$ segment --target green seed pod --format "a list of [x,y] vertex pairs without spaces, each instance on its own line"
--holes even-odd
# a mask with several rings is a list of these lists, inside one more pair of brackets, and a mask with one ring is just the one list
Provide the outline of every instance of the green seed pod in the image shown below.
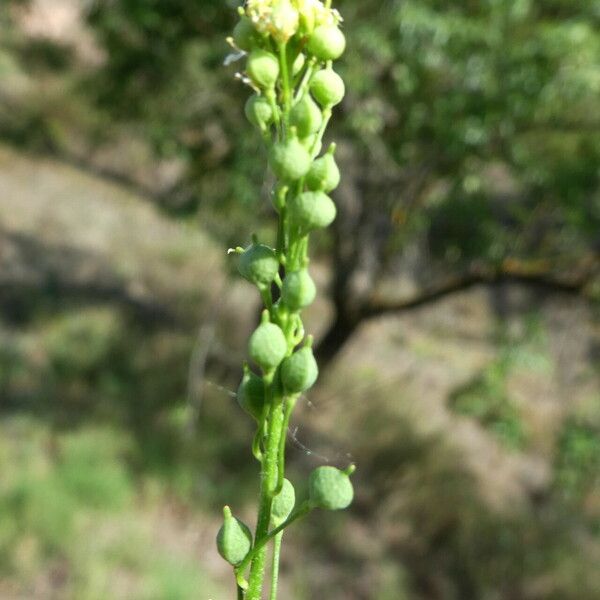
[[244,375],[238,388],[236,397],[239,405],[246,412],[252,416],[255,420],[260,421],[265,401],[265,391],[263,379],[252,372],[246,365],[244,369]]
[[229,507],[225,506],[223,511],[224,515],[224,522],[217,535],[217,547],[220,554],[225,560],[234,566],[240,564],[250,551],[252,546],[252,535],[249,529],[244,523],[233,516]]
[[310,168],[311,162],[310,155],[304,146],[296,138],[292,138],[284,142],[275,143],[271,149],[269,156],[269,163],[276,176],[285,181],[295,181],[305,176]]
[[297,225],[301,227],[303,231],[307,233],[313,230],[327,227],[334,221],[337,212],[335,205],[329,196],[319,190],[312,192],[305,192],[292,198],[289,203],[290,216],[293,222]]
[[303,53],[300,53],[294,61],[292,71],[294,76],[298,74],[301,71],[305,64],[305,57]]
[[275,55],[264,50],[257,49],[252,51],[247,60],[247,72],[254,84],[263,89],[269,89],[273,88],[278,78],[280,70],[279,62]]
[[308,52],[323,61],[335,60],[341,56],[345,50],[346,46],[346,40],[344,35],[338,27],[333,25],[320,25],[315,29],[310,38],[307,45]]
[[281,379],[286,392],[292,394],[299,394],[304,392],[311,388],[317,380],[318,374],[318,367],[314,357],[311,347],[304,347],[299,350],[283,361],[281,369]]
[[330,510],[339,510],[347,508],[352,502],[354,494],[353,487],[348,474],[332,466],[320,466],[311,473],[309,481],[309,493],[310,501],[313,506]]
[[307,270],[304,269],[299,271],[294,271],[287,274],[283,282],[282,293],[282,302],[293,312],[297,312],[311,304],[315,299],[317,290],[315,285]]
[[249,354],[253,361],[261,367],[266,372],[271,371],[279,365],[285,356],[287,349],[287,344],[285,336],[280,327],[268,321],[268,312],[263,313],[263,321],[254,332],[250,338],[249,343]]
[[331,68],[319,70],[312,78],[310,84],[310,90],[316,100],[324,107],[332,107],[340,103],[345,95],[345,85],[343,79]]
[[245,114],[250,123],[257,127],[261,130],[265,130],[273,121],[273,110],[268,100],[263,96],[255,94],[248,99],[245,106]]
[[277,526],[285,521],[294,509],[295,503],[295,491],[293,486],[288,479],[284,479],[281,491],[273,500],[271,512],[271,516],[275,526]]
[[276,254],[274,250],[267,246],[260,244],[253,243],[241,254],[238,269],[241,275],[246,279],[255,284],[260,286],[269,285],[275,278],[279,270],[279,262]]
[[300,99],[292,109],[290,113],[290,125],[297,127],[297,132],[300,138],[305,138],[319,131],[323,120],[321,110],[308,93]]
[[340,172],[333,155],[330,151],[322,157],[314,161],[306,177],[306,181],[307,187],[311,190],[321,190],[328,193],[338,187],[341,177]]
[[256,30],[250,19],[244,16],[243,15],[234,28],[232,37],[236,47],[244,51],[249,52],[260,45],[261,41],[260,35]]

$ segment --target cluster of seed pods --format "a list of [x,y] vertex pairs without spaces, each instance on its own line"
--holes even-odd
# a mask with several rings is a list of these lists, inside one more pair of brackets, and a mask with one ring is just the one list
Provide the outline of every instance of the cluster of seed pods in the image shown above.
[[[278,215],[278,232],[276,246],[272,248],[254,237],[249,247],[236,249],[239,273],[257,287],[264,304],[261,322],[248,340],[248,362],[237,392],[238,403],[257,423],[252,452],[261,464],[261,495],[255,535],[225,507],[224,523],[217,537],[218,552],[235,568],[239,599],[260,600],[265,570],[265,545],[273,539],[277,542],[286,526],[314,508],[337,510],[346,508],[354,498],[350,477],[353,467],[343,470],[330,466],[319,467],[310,474],[307,500],[297,507],[294,486],[284,477],[286,433],[290,416],[298,398],[315,384],[319,371],[312,349],[312,337],[305,333],[300,313],[316,299],[317,288],[309,272],[308,242],[310,233],[330,226],[336,216],[336,206],[329,194],[340,184],[340,173],[335,158],[335,143],[322,154],[322,140],[334,107],[341,102],[345,94],[344,81],[333,68],[333,62],[344,53],[346,46],[339,13],[321,0],[247,0],[245,7],[238,10],[240,18],[229,41],[234,48],[245,55],[245,68],[241,78],[254,90],[244,107],[247,118],[260,133],[266,145],[269,167],[275,179],[272,194],[273,205]],[[278,567],[279,545],[275,543],[272,572]],[[271,598],[275,598],[277,581],[276,576],[272,580]]]

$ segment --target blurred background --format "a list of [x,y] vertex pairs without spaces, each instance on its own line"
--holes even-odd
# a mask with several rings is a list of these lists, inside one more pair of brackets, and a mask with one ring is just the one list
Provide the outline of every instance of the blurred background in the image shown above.
[[[290,477],[302,494],[307,474],[317,465],[357,463],[355,504],[343,514],[315,514],[285,535],[281,598],[347,600],[599,600],[600,588],[600,6],[596,0],[339,0],[350,48],[339,66],[349,88],[328,137],[337,141],[345,182],[334,195],[340,214],[332,231],[315,237],[313,271],[322,296],[306,317],[317,338],[322,377],[318,386],[300,403],[290,433]],[[260,308],[254,290],[237,277],[227,247],[247,244],[253,231],[271,240],[274,224],[261,141],[242,116],[247,90],[233,77],[239,64],[224,65],[237,2],[208,0],[1,0],[0,9],[0,597],[4,600],[226,600],[234,596],[230,572],[213,547],[225,502],[249,523],[254,521],[258,479],[249,446],[254,427],[234,401],[246,344]]]

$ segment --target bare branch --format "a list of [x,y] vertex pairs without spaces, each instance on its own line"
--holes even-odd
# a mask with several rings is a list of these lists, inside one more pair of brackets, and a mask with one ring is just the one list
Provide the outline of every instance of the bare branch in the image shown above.
[[562,277],[550,271],[525,269],[518,261],[505,261],[501,267],[496,269],[480,267],[473,267],[468,272],[450,277],[443,282],[427,290],[412,298],[396,300],[389,300],[375,296],[368,301],[361,311],[361,319],[371,318],[392,312],[402,312],[418,308],[438,301],[459,292],[465,291],[477,285],[496,285],[508,283],[523,284],[550,293],[558,293],[576,295],[584,297],[588,296],[589,287],[600,270],[600,257],[596,256],[588,260],[585,269],[574,269],[574,274]]

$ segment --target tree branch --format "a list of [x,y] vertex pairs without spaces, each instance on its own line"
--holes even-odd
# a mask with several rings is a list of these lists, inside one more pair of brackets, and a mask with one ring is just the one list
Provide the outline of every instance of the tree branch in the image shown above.
[[560,293],[588,297],[588,289],[600,267],[599,256],[594,256],[587,262],[591,263],[576,275],[561,278],[549,271],[536,271],[525,268],[516,261],[505,261],[501,267],[496,269],[477,267],[471,268],[468,272],[454,276],[412,298],[395,300],[389,300],[374,296],[363,306],[360,316],[361,319],[373,318],[391,312],[402,312],[418,308],[436,302],[459,292],[465,291],[479,285],[497,285],[510,283],[526,285],[548,293]]

